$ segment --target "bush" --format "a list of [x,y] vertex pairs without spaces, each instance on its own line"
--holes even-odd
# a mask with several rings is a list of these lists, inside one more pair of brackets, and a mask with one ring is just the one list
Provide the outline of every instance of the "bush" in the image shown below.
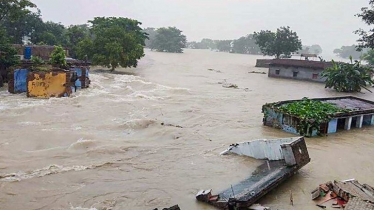
[[372,76],[374,72],[371,68],[364,66],[358,61],[352,62],[352,57],[350,57],[351,63],[337,63],[332,60],[333,66],[324,70],[321,75],[327,79],[325,88],[333,88],[339,92],[360,92],[362,88],[363,88],[371,92],[367,87],[369,85],[373,85],[374,81],[372,80]]

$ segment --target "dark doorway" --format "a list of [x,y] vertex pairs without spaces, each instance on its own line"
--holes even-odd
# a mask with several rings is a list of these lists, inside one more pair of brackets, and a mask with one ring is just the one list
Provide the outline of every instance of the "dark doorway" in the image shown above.
[[351,129],[354,128],[356,128],[356,124],[358,120],[358,117],[352,117]]
[[338,130],[344,130],[345,128],[345,123],[346,119],[344,118],[340,118],[339,120],[338,118],[337,129]]

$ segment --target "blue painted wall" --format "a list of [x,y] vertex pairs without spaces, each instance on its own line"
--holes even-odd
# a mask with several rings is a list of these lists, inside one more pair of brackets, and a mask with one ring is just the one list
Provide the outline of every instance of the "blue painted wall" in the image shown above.
[[28,59],[27,60],[31,59],[32,52],[31,51],[31,47],[27,46],[26,45],[24,52],[24,59]]
[[[80,79],[83,75],[83,70],[81,68],[77,67],[73,68],[70,69],[74,71],[77,73],[78,78],[75,82],[75,86],[78,88],[82,88],[82,83]],[[89,71],[85,71],[85,78],[88,78],[89,76]]]
[[288,125],[281,125],[283,126],[282,130],[286,132],[287,132],[299,135],[298,130],[297,132],[296,128],[294,128]]
[[27,76],[29,72],[29,70],[25,69],[17,69],[15,70],[14,71],[14,90],[16,93],[20,93],[28,91],[27,90]]
[[337,129],[338,119],[333,119],[329,122],[328,127],[328,132],[327,132],[328,134],[332,133],[336,133],[337,131]]
[[269,126],[272,126],[278,128],[282,128],[283,120],[283,115],[282,113],[278,113],[271,109],[265,109],[264,112],[266,118],[265,119],[265,124]]

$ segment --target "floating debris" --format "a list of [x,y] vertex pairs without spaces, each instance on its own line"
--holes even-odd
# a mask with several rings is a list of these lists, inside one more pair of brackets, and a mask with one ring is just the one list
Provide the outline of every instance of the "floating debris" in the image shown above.
[[212,71],[213,71],[217,73],[223,73],[219,70],[215,70],[210,68],[207,70]]
[[183,128],[182,126],[178,125],[168,124],[170,123],[163,123],[162,121],[161,125],[164,126],[168,126],[172,127]]
[[231,88],[238,89],[238,85],[230,83],[225,83],[227,84],[223,84],[222,87],[229,88]]
[[256,71],[252,71],[247,73],[261,74],[266,74],[266,72]]
[[221,155],[232,153],[249,156],[258,159],[267,159],[250,177],[239,183],[230,187],[217,195],[212,195],[212,190],[202,190],[197,193],[196,198],[198,200],[209,204],[221,209],[247,209],[263,196],[269,192],[281,183],[286,180],[298,171],[303,166],[310,162],[308,151],[303,137],[296,138],[289,138],[269,140],[257,140],[249,142],[245,142],[231,145],[228,149],[221,153]]
[[[161,210],[181,210],[179,206],[178,205],[174,205],[176,206],[173,206],[169,208],[164,208]],[[157,208],[153,210],[158,210],[158,208]]]
[[357,181],[353,179],[341,181],[328,182],[324,184],[320,184],[319,187],[311,192],[312,198],[316,203],[317,206],[323,208],[327,208],[323,204],[330,200],[334,200],[334,203],[332,205],[333,208],[343,208],[346,210],[362,209],[369,210],[374,210],[374,188],[366,184],[362,185]]

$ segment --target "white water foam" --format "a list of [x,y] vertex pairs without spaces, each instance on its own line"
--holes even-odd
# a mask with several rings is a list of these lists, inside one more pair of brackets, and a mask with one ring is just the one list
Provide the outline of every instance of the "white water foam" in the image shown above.
[[98,165],[82,166],[69,166],[51,165],[43,168],[25,172],[21,171],[16,173],[12,173],[3,175],[0,175],[0,181],[7,181],[9,182],[20,181],[37,177],[43,177],[49,175],[67,172],[74,171],[81,171],[89,169],[94,169],[111,163],[106,163]]

